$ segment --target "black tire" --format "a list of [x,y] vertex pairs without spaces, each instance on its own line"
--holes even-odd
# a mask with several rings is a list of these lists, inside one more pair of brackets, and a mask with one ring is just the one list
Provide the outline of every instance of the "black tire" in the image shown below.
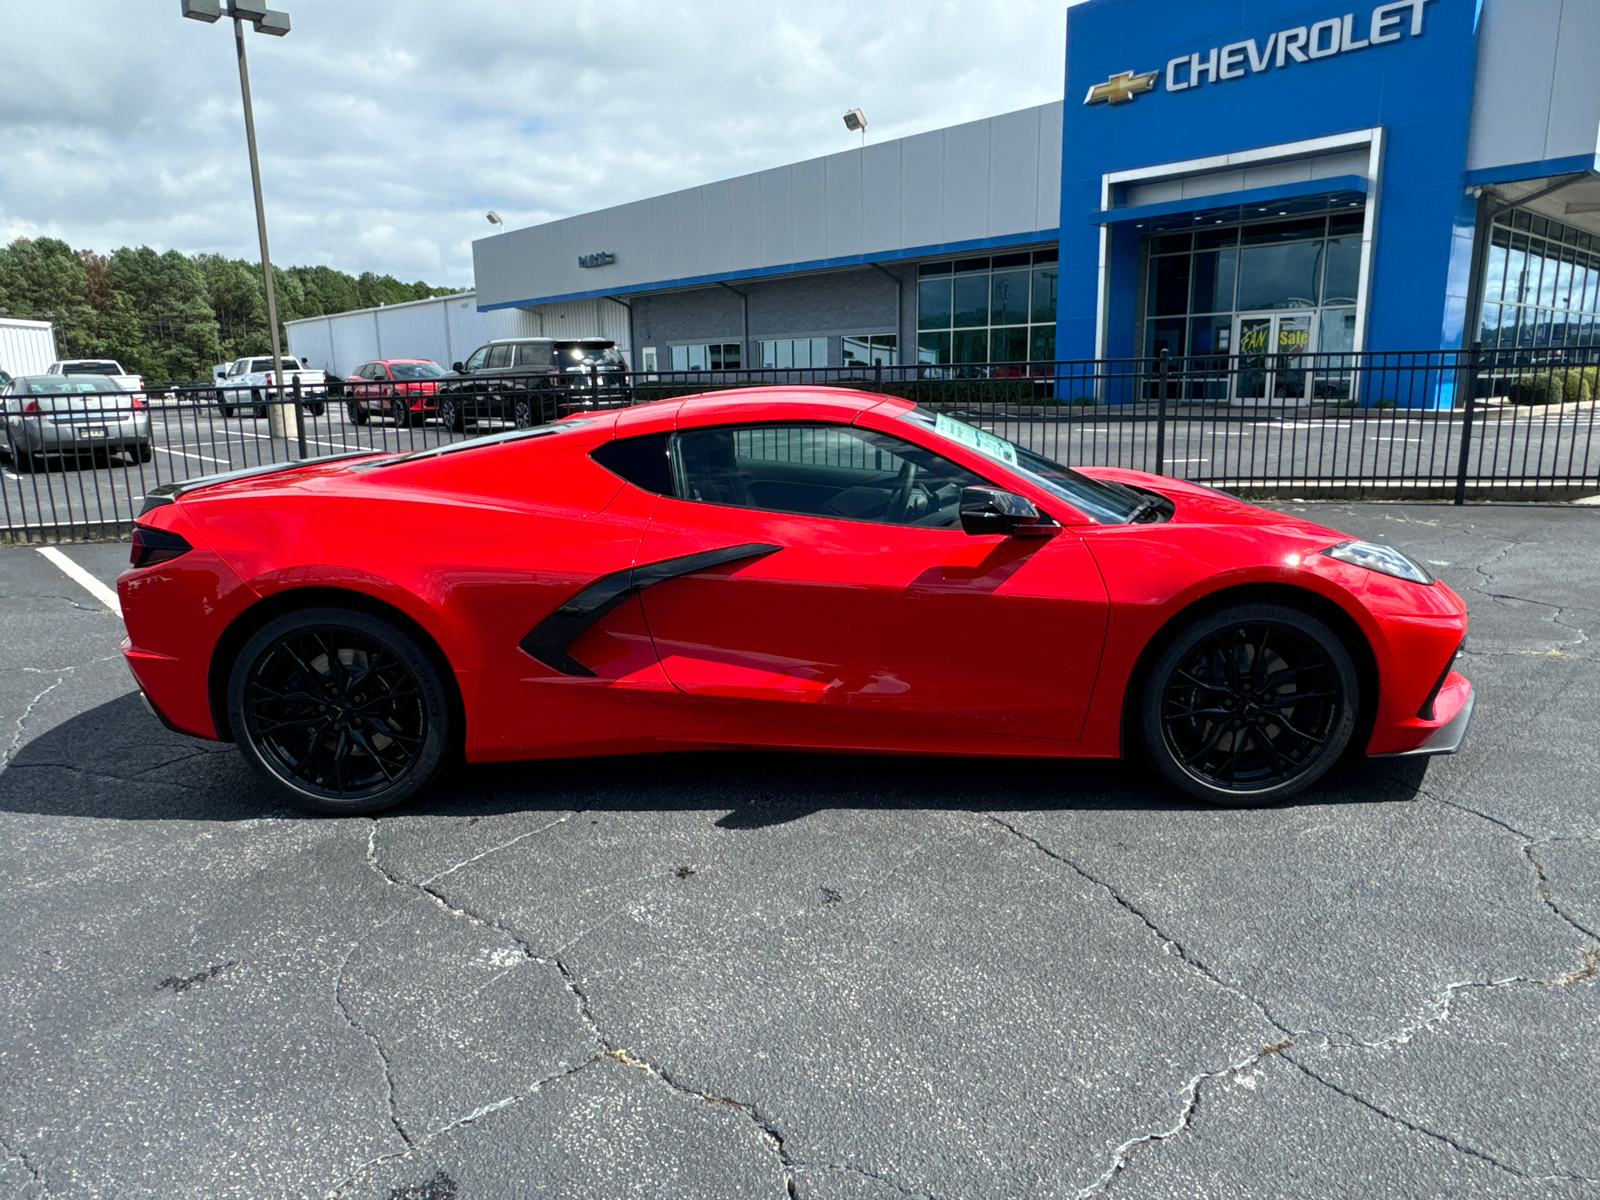
[[1168,782],[1197,798],[1223,806],[1250,807],[1277,803],[1313,784],[1338,762],[1354,733],[1361,698],[1358,672],[1344,643],[1325,623],[1299,609],[1277,604],[1247,604],[1199,617],[1172,637],[1151,665],[1138,704],[1138,735],[1147,759]]
[[235,407],[230,404],[220,404],[219,411],[224,418],[230,418],[234,415]]
[[419,428],[425,426],[427,415],[425,411],[411,411],[408,415],[406,423],[412,428]]
[[438,419],[441,426],[452,432],[461,432],[464,428],[464,423],[459,403],[455,397],[447,396],[441,398],[438,404]]
[[15,469],[20,474],[31,474],[40,468],[41,462],[29,450],[14,448],[12,454]]
[[347,406],[347,413],[351,422],[356,425],[363,426],[369,422],[369,414],[354,401],[348,401]]
[[527,429],[532,427],[535,423],[533,402],[528,396],[518,396],[513,400],[511,417],[514,428],[519,429]]
[[306,405],[307,412],[314,418],[319,418],[324,415],[326,407],[324,402],[313,402]]
[[266,404],[256,405],[253,411],[253,417],[256,419],[266,419],[270,413]]
[[153,449],[150,443],[142,443],[137,446],[135,454],[138,462],[142,464],[147,464],[151,462],[153,458]]
[[376,812],[405,802],[426,788],[445,766],[454,731],[447,691],[433,662],[411,636],[384,619],[350,609],[321,607],[286,614],[268,623],[245,643],[232,667],[227,691],[230,724],[243,755],[295,805],[310,811],[348,815]]

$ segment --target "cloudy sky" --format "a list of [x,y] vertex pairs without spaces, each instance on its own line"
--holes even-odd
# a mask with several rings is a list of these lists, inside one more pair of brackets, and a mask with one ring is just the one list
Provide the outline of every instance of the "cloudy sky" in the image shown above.
[[[247,33],[274,260],[390,273],[440,284],[471,284],[470,240],[491,232],[483,214],[494,208],[514,228],[847,148],[855,142],[840,120],[848,107],[867,111],[871,140],[882,140],[1061,98],[1067,0],[587,0],[551,4],[514,0],[287,0],[295,31],[283,40]],[[231,24],[183,21],[178,0],[0,0],[8,63],[0,78],[0,241],[47,234],[102,251],[129,244],[256,257]]]

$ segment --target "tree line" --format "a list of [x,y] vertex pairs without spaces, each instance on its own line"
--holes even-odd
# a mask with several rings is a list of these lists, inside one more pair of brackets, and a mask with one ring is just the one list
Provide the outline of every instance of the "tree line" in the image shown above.
[[[259,264],[212,254],[190,256],[173,249],[161,254],[148,247],[125,247],[106,255],[75,249],[57,238],[20,239],[0,250],[0,307],[16,318],[48,320],[54,324],[58,351],[63,358],[113,358],[154,385],[210,378],[212,364],[270,352],[263,279]],[[368,272],[356,277],[326,266],[275,268],[274,289],[280,322],[447,295],[455,291]]]

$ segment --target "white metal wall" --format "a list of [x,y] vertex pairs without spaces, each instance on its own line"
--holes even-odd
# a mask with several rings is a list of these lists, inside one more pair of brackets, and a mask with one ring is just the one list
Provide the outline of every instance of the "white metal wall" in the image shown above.
[[473,292],[453,296],[288,322],[289,353],[336,376],[346,376],[367,361],[382,358],[430,359],[448,368],[489,340],[511,337],[606,337],[628,351],[627,309],[607,300],[589,300],[521,309],[478,312]]
[[1472,171],[1573,158],[1594,159],[1600,146],[1600,88],[1595,88],[1594,63],[1600,51],[1600,4],[1594,0],[1487,0],[1483,8],[1467,168]]
[[[486,238],[473,243],[478,303],[519,304],[538,298],[635,288],[795,265],[857,260],[932,247],[1055,230],[1060,222],[1062,103],[1054,103],[849,151]],[[615,263],[581,269],[578,257],[599,252],[615,254]]]
[[41,374],[58,359],[52,324],[43,322],[0,317],[0,369],[14,376]]

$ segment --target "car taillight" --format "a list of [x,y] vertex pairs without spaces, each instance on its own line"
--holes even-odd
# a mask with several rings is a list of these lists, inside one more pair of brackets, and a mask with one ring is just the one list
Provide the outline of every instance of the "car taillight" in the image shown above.
[[37,413],[41,412],[39,404],[36,400],[28,402],[22,410],[26,413]]
[[130,562],[133,567],[142,568],[175,559],[192,550],[192,546],[181,535],[165,530],[135,526],[132,535]]
[[132,407],[135,409],[142,409],[146,408],[146,403],[141,399],[135,396],[132,400]]

